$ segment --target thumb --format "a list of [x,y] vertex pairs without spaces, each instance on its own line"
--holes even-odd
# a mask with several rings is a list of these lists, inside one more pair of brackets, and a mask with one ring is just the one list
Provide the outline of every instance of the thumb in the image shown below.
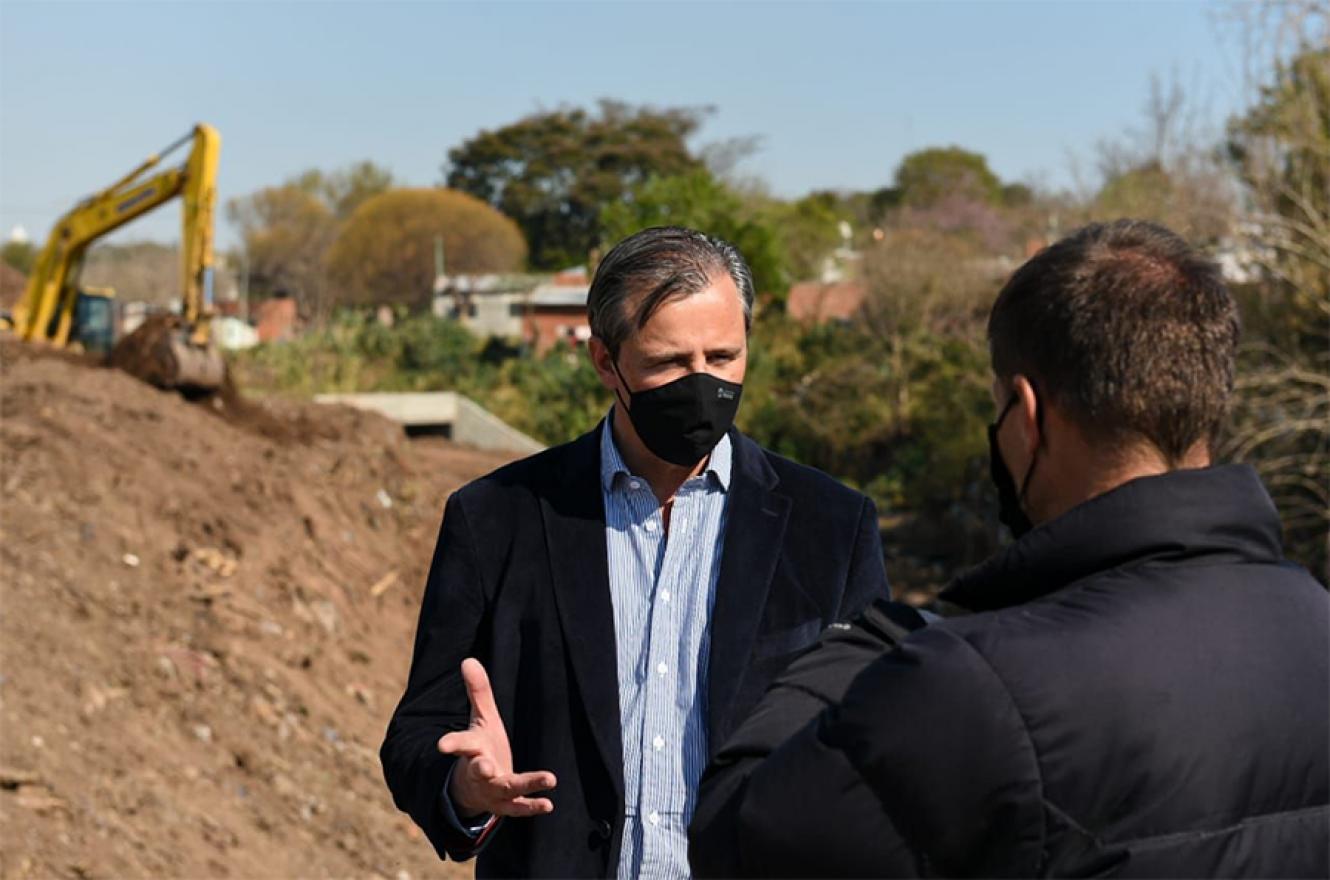
[[466,658],[461,665],[461,672],[471,706],[473,718],[492,723],[502,723],[499,715],[488,676],[482,664],[474,658]]

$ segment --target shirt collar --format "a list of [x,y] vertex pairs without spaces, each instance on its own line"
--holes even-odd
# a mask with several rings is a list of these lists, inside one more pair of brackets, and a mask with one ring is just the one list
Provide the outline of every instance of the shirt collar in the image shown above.
[[[626,479],[633,476],[618,449],[613,437],[612,428],[614,409],[604,420],[600,441],[601,482],[603,490],[609,493],[615,486],[616,479]],[[731,481],[733,458],[733,448],[728,431],[712,450],[703,476],[714,480],[721,491],[727,492]]]

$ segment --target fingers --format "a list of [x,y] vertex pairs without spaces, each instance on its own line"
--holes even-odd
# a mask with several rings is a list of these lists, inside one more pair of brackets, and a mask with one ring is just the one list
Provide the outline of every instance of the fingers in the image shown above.
[[556,775],[547,771],[535,771],[526,773],[512,774],[494,781],[496,788],[501,791],[506,798],[521,798],[527,795],[554,789],[557,784]]
[[491,722],[501,722],[488,676],[482,664],[474,658],[466,658],[461,665],[461,672],[474,715]]
[[482,734],[471,731],[457,731],[444,735],[438,742],[438,748],[441,753],[469,757],[474,757],[481,754],[488,748],[489,740]]
[[485,757],[463,759],[462,771],[453,777],[450,792],[455,802],[463,805],[472,813],[488,812],[498,815],[518,817],[542,815],[553,811],[553,802],[548,798],[534,798],[529,795],[552,790],[558,784],[555,775],[547,770],[499,776],[495,774],[493,761]]
[[496,815],[511,817],[529,817],[553,813],[553,802],[546,798],[538,798],[534,799],[519,797],[499,804],[491,811]]

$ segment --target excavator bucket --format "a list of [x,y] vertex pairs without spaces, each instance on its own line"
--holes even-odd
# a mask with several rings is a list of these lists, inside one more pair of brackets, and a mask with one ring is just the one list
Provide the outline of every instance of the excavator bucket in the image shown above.
[[211,394],[221,390],[227,381],[227,368],[221,353],[212,345],[199,345],[191,340],[188,328],[179,316],[169,314],[152,316],[115,346],[107,360],[110,365],[157,387],[193,395]]

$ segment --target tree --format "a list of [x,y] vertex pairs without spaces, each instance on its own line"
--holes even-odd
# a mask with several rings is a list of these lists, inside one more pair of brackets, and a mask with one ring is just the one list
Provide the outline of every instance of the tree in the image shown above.
[[516,220],[527,238],[534,267],[550,269],[585,263],[590,252],[604,237],[600,220],[603,207],[620,201],[652,175],[671,176],[703,168],[701,160],[690,151],[686,140],[698,129],[704,112],[696,109],[635,107],[605,99],[594,113],[578,108],[540,112],[493,131],[483,131],[450,152],[444,169],[446,186],[474,195]]
[[694,228],[725,239],[738,248],[749,264],[757,291],[777,297],[783,296],[789,284],[785,256],[775,229],[764,220],[756,209],[748,207],[740,196],[703,168],[683,175],[652,178],[631,191],[628,198],[607,206],[602,217],[602,246],[607,247],[630,234],[651,226],[678,225]]
[[1221,449],[1227,459],[1251,462],[1260,472],[1282,514],[1287,552],[1330,584],[1330,491],[1325,478],[1330,469],[1330,300],[1330,48],[1326,44],[1330,23],[1323,9],[1317,22],[1313,8],[1291,4],[1276,7],[1282,31],[1296,35],[1290,52],[1258,90],[1249,111],[1231,122],[1229,152],[1244,182],[1251,209],[1242,227],[1247,231],[1246,250],[1258,265],[1257,279],[1244,296],[1246,337],[1230,428]]
[[369,198],[391,189],[395,182],[390,171],[368,160],[362,160],[337,171],[326,173],[317,169],[311,169],[287,181],[305,192],[320,199],[340,221],[350,216],[359,205]]
[[24,240],[9,240],[0,249],[0,260],[11,267],[26,275],[30,273],[37,256],[37,249],[32,242]]
[[328,300],[324,264],[326,252],[336,233],[336,217],[323,201],[296,183],[289,183],[281,186],[265,188],[248,196],[231,200],[227,206],[228,217],[239,229],[248,263],[251,290],[260,294],[293,296],[303,317],[320,321],[327,317],[331,304]]
[[825,261],[841,243],[840,224],[845,217],[840,198],[834,193],[823,192],[810,194],[793,202],[775,202],[768,212],[770,225],[777,230],[793,281],[818,278]]
[[988,166],[986,158],[982,155],[954,146],[943,148],[930,148],[910,154],[902,160],[895,173],[895,186],[904,205],[915,207],[928,207],[947,197],[959,197],[987,204],[997,203],[1002,197],[1002,183]]
[[1232,232],[1235,211],[1233,178],[1201,126],[1181,86],[1175,80],[1167,84],[1157,76],[1151,79],[1150,91],[1142,113],[1144,125],[1119,140],[1101,142],[1098,149],[1103,184],[1090,205],[1090,219],[1109,220],[1127,217],[1156,221],[1197,244],[1214,244]]
[[1289,62],[1278,64],[1273,81],[1260,89],[1256,105],[1230,125],[1229,151],[1253,199],[1252,228],[1260,231],[1264,268],[1277,279],[1282,293],[1289,301],[1291,318],[1307,329],[1315,329],[1312,338],[1300,340],[1324,348],[1328,341],[1325,330],[1330,321],[1330,48],[1304,46]]
[[363,202],[345,223],[328,254],[327,267],[338,286],[339,298],[345,303],[366,304],[399,303],[416,306],[429,301],[435,270],[435,241],[442,238],[448,271],[461,274],[516,271],[522,268],[527,249],[517,224],[475,197],[453,190],[429,189],[400,189],[382,193]]
[[327,252],[338,232],[339,226],[367,199],[392,187],[392,174],[367,159],[330,173],[313,168],[288,179],[281,186],[267,187],[245,197],[233,199],[227,204],[228,219],[239,228],[249,274],[250,289],[260,295],[289,295],[296,299],[301,315],[308,320],[326,320],[332,305],[324,271]]

